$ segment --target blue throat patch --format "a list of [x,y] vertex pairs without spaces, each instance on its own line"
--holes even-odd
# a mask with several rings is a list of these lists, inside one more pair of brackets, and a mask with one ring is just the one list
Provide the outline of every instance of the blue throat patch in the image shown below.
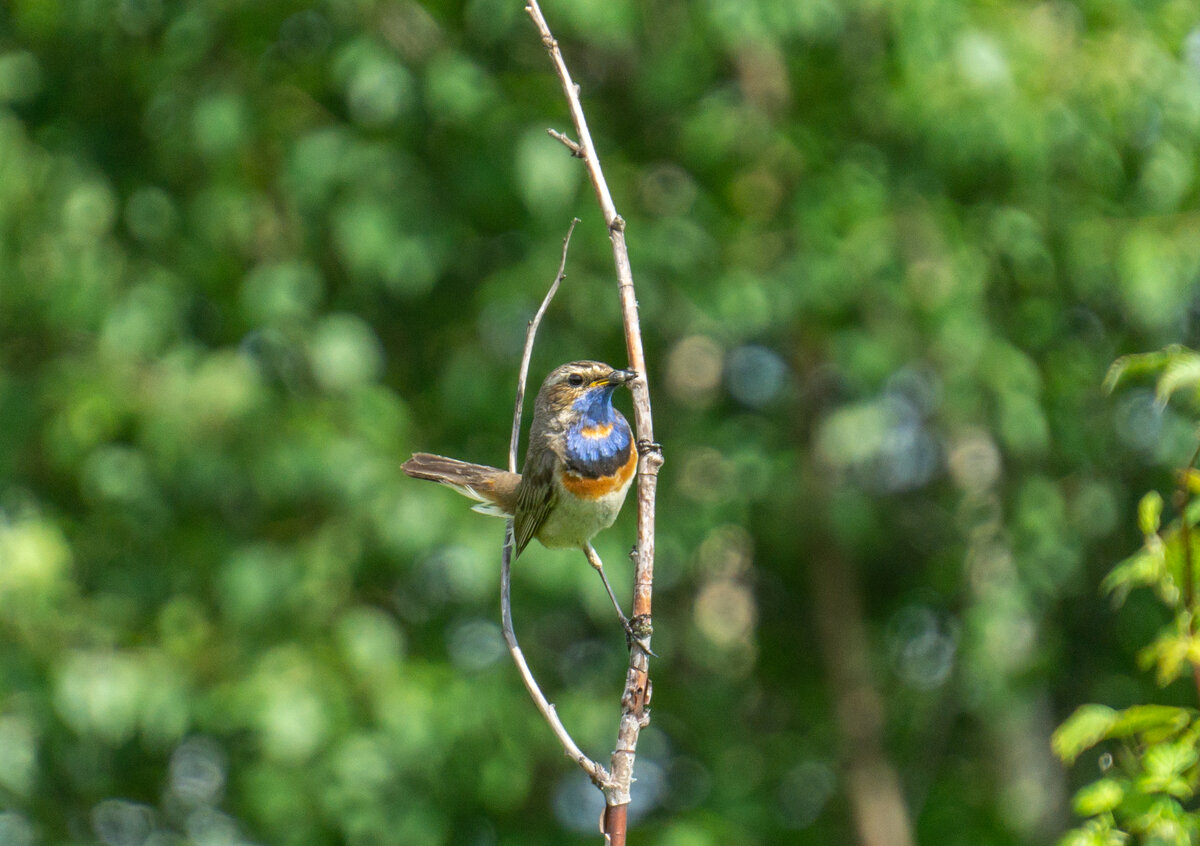
[[612,475],[625,465],[629,458],[631,445],[631,431],[624,417],[612,406],[612,396],[615,386],[605,386],[587,390],[573,405],[580,417],[567,431],[566,455],[568,469],[589,479]]

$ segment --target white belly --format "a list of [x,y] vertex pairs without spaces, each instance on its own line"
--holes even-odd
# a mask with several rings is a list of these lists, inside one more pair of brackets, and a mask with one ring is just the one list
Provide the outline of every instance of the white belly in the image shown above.
[[557,487],[558,502],[536,536],[544,546],[551,548],[582,548],[597,533],[613,524],[624,502],[631,480],[619,488],[594,500],[584,500],[564,488],[556,477],[554,483]]

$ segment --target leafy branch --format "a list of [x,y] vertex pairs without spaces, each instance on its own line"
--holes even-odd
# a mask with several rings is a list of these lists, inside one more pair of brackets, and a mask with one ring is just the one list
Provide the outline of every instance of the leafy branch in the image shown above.
[[[1056,756],[1071,765],[1087,750],[1102,746],[1100,778],[1076,792],[1074,810],[1088,820],[1062,838],[1061,846],[1117,846],[1135,838],[1141,843],[1188,845],[1200,834],[1200,814],[1190,806],[1200,786],[1200,710],[1147,703],[1119,710],[1092,703],[1078,708],[1054,733],[1051,743]],[[1101,589],[1122,604],[1133,589],[1148,587],[1171,613],[1171,619],[1137,656],[1141,668],[1154,671],[1157,683],[1164,687],[1189,672],[1200,697],[1200,643],[1194,527],[1200,518],[1200,504],[1190,499],[1200,482],[1195,466],[1200,456],[1200,444],[1180,472],[1172,501],[1177,517],[1163,525],[1165,499],[1154,490],[1144,495],[1137,508],[1137,523],[1144,537],[1141,549],[1117,565],[1103,581]],[[1156,379],[1155,395],[1162,406],[1178,395],[1200,401],[1200,353],[1176,345],[1160,351],[1123,357],[1112,365],[1103,384],[1110,391],[1129,378],[1152,376]]]

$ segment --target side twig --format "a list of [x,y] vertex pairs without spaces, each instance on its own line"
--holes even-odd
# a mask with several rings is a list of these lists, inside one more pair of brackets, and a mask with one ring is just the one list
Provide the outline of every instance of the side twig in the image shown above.
[[[571,78],[558,45],[536,0],[528,0],[527,11],[538,31],[559,77],[578,140],[567,145],[584,163],[606,223],[613,251],[630,368],[640,375],[630,384],[639,454],[638,475],[638,534],[634,557],[635,571],[632,623],[637,637],[631,648],[616,746],[611,759],[611,778],[603,788],[607,805],[602,827],[608,844],[624,846],[626,839],[626,817],[639,731],[648,724],[651,689],[649,677],[649,648],[655,536],[655,500],[658,472],[663,460],[661,449],[654,439],[647,374],[633,278],[625,238],[625,222],[617,212],[600,165],[579,97],[579,90]],[[557,132],[553,135],[565,144],[569,140]]]
[[[555,707],[545,697],[528,666],[515,634],[511,610],[511,568],[514,546],[513,521],[510,517],[507,522],[502,557],[501,590],[502,631],[512,658],[531,697],[563,747],[566,754],[579,765],[599,787],[609,782],[609,775],[602,766],[585,755],[568,733],[558,716]],[[565,274],[565,266],[570,238],[578,221],[574,219],[563,242],[562,257],[558,273],[535,315],[529,323],[519,372],[509,453],[508,468],[511,472],[517,472],[517,455],[525,391],[534,341],[538,327]]]
[[547,129],[547,133],[565,146],[571,151],[572,155],[578,158],[583,158],[584,154],[580,146],[567,136],[553,129]]

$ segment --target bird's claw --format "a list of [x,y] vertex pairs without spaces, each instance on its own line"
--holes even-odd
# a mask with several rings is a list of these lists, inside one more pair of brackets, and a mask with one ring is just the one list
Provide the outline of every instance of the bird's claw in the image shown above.
[[637,615],[631,620],[622,620],[626,634],[627,647],[632,649],[635,644],[643,652],[651,657],[659,657],[650,649],[649,640],[652,634],[651,618],[647,615]]
[[639,439],[636,444],[639,456],[653,453],[661,456],[662,452],[662,444],[645,439]]

